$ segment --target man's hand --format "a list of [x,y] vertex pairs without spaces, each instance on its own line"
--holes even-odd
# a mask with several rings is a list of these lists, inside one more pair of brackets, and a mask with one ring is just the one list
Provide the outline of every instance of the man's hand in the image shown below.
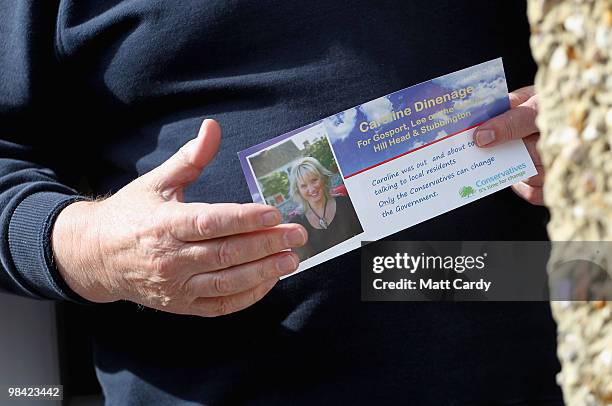
[[183,189],[197,178],[204,167],[213,159],[220,144],[221,130],[214,120],[205,120],[197,138],[184,145],[173,157],[155,169],[135,180],[107,199],[95,202],[80,202],[69,205],[57,216],[52,235],[52,246],[59,271],[70,287],[81,296],[93,302],[128,300],[150,307],[174,313],[207,316],[217,316],[241,310],[260,300],[275,284],[281,276],[294,272],[299,262],[297,255],[283,250],[304,245],[307,239],[305,228],[295,224],[280,224],[281,216],[277,209],[266,205],[225,203],[221,204],[183,203]]
[[543,198],[544,170],[536,145],[540,135],[534,119],[537,117],[538,99],[533,86],[522,88],[510,93],[511,110],[482,124],[474,133],[475,142],[480,147],[491,147],[515,139],[523,139],[523,140],[539,174],[512,186],[513,190],[524,199],[535,205],[544,205]]

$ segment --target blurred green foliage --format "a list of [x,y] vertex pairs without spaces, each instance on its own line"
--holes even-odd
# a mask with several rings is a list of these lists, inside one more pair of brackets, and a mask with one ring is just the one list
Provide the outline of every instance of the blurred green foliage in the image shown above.
[[338,169],[332,152],[328,142],[326,139],[320,139],[307,147],[304,151],[304,156],[310,156],[316,158],[322,165],[333,173],[337,173]]
[[286,198],[288,197],[289,187],[289,180],[287,172],[276,172],[260,180],[263,188],[263,192],[266,197],[270,197],[274,196],[278,194],[282,194]]

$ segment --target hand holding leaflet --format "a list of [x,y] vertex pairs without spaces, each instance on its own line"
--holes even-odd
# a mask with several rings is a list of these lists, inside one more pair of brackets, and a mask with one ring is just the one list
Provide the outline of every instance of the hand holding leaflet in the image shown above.
[[309,232],[309,241],[304,249],[297,251],[302,261],[298,272],[359,247],[362,241],[374,241],[490,194],[538,174],[521,139],[485,149],[478,148],[473,141],[473,130],[484,122],[508,110],[510,106],[502,61],[496,59],[406,88],[339,113],[240,152],[239,157],[254,201],[277,206],[283,215],[283,222],[298,222]]

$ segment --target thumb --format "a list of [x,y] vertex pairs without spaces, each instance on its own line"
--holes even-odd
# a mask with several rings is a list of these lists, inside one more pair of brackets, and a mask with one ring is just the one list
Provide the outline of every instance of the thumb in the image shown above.
[[197,137],[184,144],[175,154],[159,166],[151,171],[147,176],[149,184],[153,191],[164,196],[169,196],[173,194],[198,178],[205,166],[210,163],[218,151],[221,139],[221,130],[219,125],[215,120],[209,119],[205,119],[202,124]]

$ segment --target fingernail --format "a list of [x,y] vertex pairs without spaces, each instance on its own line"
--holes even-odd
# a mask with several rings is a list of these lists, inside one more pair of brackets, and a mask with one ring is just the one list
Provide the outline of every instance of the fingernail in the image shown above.
[[297,247],[301,246],[305,243],[306,239],[304,234],[302,230],[298,228],[291,231],[285,234],[285,240],[286,244],[290,247]]
[[297,265],[292,255],[286,255],[282,257],[277,261],[277,268],[279,272],[285,274],[291,272],[295,270]]
[[495,132],[492,130],[478,130],[476,134],[476,142],[478,146],[483,146],[487,145],[491,143],[496,140]]
[[263,226],[269,226],[269,227],[277,225],[279,223],[279,219],[278,214],[274,211],[270,211],[266,213],[264,213],[261,217],[261,222]]

